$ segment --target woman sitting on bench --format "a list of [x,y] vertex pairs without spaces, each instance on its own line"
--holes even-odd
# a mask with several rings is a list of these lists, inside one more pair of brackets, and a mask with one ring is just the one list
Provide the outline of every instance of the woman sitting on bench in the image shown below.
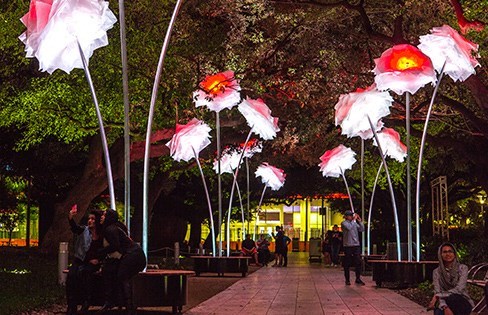
[[474,305],[467,292],[466,286],[467,284],[468,266],[458,263],[457,253],[453,244],[445,242],[441,245],[438,251],[439,267],[434,270],[433,275],[434,295],[429,305],[429,309],[433,309],[435,315],[469,315]]

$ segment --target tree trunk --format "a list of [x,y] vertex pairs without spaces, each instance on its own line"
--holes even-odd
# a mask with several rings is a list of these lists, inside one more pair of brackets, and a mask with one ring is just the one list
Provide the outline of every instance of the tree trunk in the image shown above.
[[201,226],[202,222],[202,219],[198,218],[198,220],[196,219],[193,220],[189,223],[191,224],[190,229],[190,235],[189,244],[191,248],[198,248],[200,244],[201,240],[201,234],[202,230]]

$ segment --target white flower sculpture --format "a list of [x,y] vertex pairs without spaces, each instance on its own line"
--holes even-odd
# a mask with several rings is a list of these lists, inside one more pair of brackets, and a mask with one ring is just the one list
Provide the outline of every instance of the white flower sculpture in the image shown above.
[[263,146],[262,141],[260,141],[256,139],[252,139],[250,140],[249,140],[245,148],[242,147],[244,147],[244,143],[240,145],[241,149],[244,149],[244,157],[247,158],[251,158],[255,155],[254,154],[262,152]]
[[[239,168],[239,163],[242,152],[242,150],[234,148],[225,148],[222,153],[220,163],[221,174],[224,173],[234,173],[234,171],[238,166]],[[218,172],[218,160],[216,159],[215,158],[213,168],[216,173]]]
[[53,73],[57,68],[69,73],[73,68],[84,68],[79,52],[78,41],[87,60],[92,56],[94,49],[108,45],[107,32],[117,20],[108,7],[108,1],[92,0],[31,0],[30,11],[20,19],[27,29],[19,38],[25,45],[26,57],[36,57],[39,61],[39,70]]
[[197,158],[200,152],[211,143],[209,139],[211,138],[210,134],[211,128],[203,122],[195,118],[194,118],[185,125],[177,124],[175,133],[170,141],[166,144],[170,149],[170,154],[174,160],[178,161],[178,162],[182,160],[187,162],[193,158]]
[[255,173],[256,177],[261,177],[261,181],[268,187],[275,191],[280,189],[284,185],[285,181],[286,175],[283,170],[270,165],[264,161],[257,169]]
[[280,130],[278,126],[278,118],[272,117],[271,115],[271,111],[267,105],[260,99],[254,100],[248,98],[238,105],[238,109],[241,113],[246,119],[248,124],[256,134],[259,134],[261,138],[265,140],[269,140],[273,139]]
[[324,176],[331,177],[337,177],[342,176],[346,169],[351,169],[353,164],[357,161],[355,157],[356,153],[351,149],[341,144],[335,148],[327,151],[320,157],[321,163],[319,164],[320,170]]
[[[401,142],[399,133],[391,128],[383,128],[381,132],[377,133],[377,136],[384,154],[402,163],[407,155],[407,149],[405,145]],[[373,139],[373,144],[377,147],[377,143],[375,139]]]
[[341,126],[342,134],[351,137],[359,136],[363,139],[369,139],[373,137],[370,125],[367,118],[369,116],[373,124],[377,126],[376,132],[382,129],[383,124],[380,120],[391,113],[389,107],[392,105],[393,99],[387,91],[379,92],[374,85],[365,90],[358,89],[356,92],[341,95],[338,102],[335,106],[335,124]]
[[481,66],[473,55],[478,53],[478,45],[469,41],[448,25],[444,25],[441,27],[435,27],[431,30],[431,34],[420,36],[420,43],[418,47],[423,53],[430,57],[437,72],[439,73],[445,61],[444,73],[448,75],[455,81],[459,80],[464,81],[471,75],[476,73],[475,67]]
[[226,71],[211,76],[207,76],[200,84],[200,89],[193,93],[193,97],[196,107],[207,106],[211,111],[219,112],[225,108],[230,109],[241,101],[240,94],[241,89],[238,82],[234,77],[234,71]]
[[435,84],[437,79],[431,60],[416,47],[406,44],[403,44],[394,46],[383,53],[380,58],[374,60],[376,67],[372,70],[375,74],[375,82],[378,90],[383,91],[388,89],[393,91],[400,96],[405,92],[409,92],[415,94],[420,88],[429,83]]

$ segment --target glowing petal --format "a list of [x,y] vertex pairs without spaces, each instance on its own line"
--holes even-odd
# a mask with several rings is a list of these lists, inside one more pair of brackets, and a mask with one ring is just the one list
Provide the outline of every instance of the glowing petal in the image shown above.
[[436,27],[431,30],[431,34],[420,36],[420,43],[417,47],[425,54],[430,57],[436,70],[437,70],[439,73],[445,61],[444,73],[448,75],[455,81],[459,80],[464,81],[471,75],[476,73],[475,68],[480,65],[476,58],[472,55],[474,54],[478,57],[478,45],[467,40],[456,31],[446,24],[441,27]]
[[401,96],[404,92],[416,93],[420,88],[429,83],[435,84],[436,80],[436,75],[431,60],[416,47],[406,44],[403,44],[394,46],[383,53],[380,58],[374,59],[376,66],[373,70],[375,74],[375,82],[378,90],[382,91],[390,89]]
[[[383,128],[383,130],[377,134],[382,149],[385,154],[390,157],[395,159],[402,163],[407,155],[407,147],[401,142],[399,133],[391,128]],[[374,138],[373,141],[374,145],[377,146],[377,142]]]
[[[239,162],[242,151],[242,150],[237,149],[233,148],[228,148],[224,149],[221,155],[220,166],[221,174],[224,173],[233,173],[235,169],[239,166]],[[218,172],[218,161],[219,160],[215,159],[213,168],[216,173]]]
[[271,115],[271,111],[265,103],[260,99],[254,100],[247,98],[237,108],[246,119],[248,124],[252,129],[254,133],[259,134],[262,139],[266,140],[270,140],[274,138],[276,134],[280,130],[278,126],[278,118],[272,117]]
[[348,148],[341,144],[337,147],[331,150],[326,151],[320,158],[321,162],[319,166],[323,176],[332,177],[339,177],[345,170],[353,168],[351,167],[356,161],[355,157],[356,153],[352,149]]
[[211,111],[219,112],[225,108],[230,109],[241,101],[240,94],[241,89],[238,82],[234,77],[234,71],[226,71],[205,78],[200,84],[200,89],[193,93],[193,97],[196,107],[207,106]]
[[261,177],[262,183],[269,187],[273,190],[278,190],[284,185],[285,181],[286,175],[283,170],[270,165],[264,161],[258,168],[255,173],[256,177]]
[[170,149],[170,154],[174,160],[179,161],[183,160],[187,162],[196,156],[193,151],[194,149],[197,155],[204,149],[204,148],[210,144],[210,134],[211,128],[203,122],[194,118],[185,125],[177,124],[175,133],[170,141],[166,144]]
[[28,29],[18,38],[25,44],[26,57],[36,57],[39,61],[40,70],[50,73],[60,69],[68,73],[75,68],[83,68],[77,42],[78,40],[86,58],[90,58],[95,49],[108,45],[107,32],[117,20],[108,7],[108,2],[96,0],[47,0],[43,1],[37,0],[31,0],[30,11],[20,19]]

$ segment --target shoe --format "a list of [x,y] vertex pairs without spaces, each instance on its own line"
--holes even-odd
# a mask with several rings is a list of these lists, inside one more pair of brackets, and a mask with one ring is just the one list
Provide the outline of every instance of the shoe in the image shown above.
[[113,308],[115,306],[110,302],[105,302],[105,303],[102,307],[102,308],[97,311],[97,314],[101,314],[104,313],[109,310]]
[[350,281],[348,280],[346,280],[345,283],[345,285],[351,285]]
[[362,286],[363,285],[365,285],[365,283],[360,279],[356,279],[355,283]]

